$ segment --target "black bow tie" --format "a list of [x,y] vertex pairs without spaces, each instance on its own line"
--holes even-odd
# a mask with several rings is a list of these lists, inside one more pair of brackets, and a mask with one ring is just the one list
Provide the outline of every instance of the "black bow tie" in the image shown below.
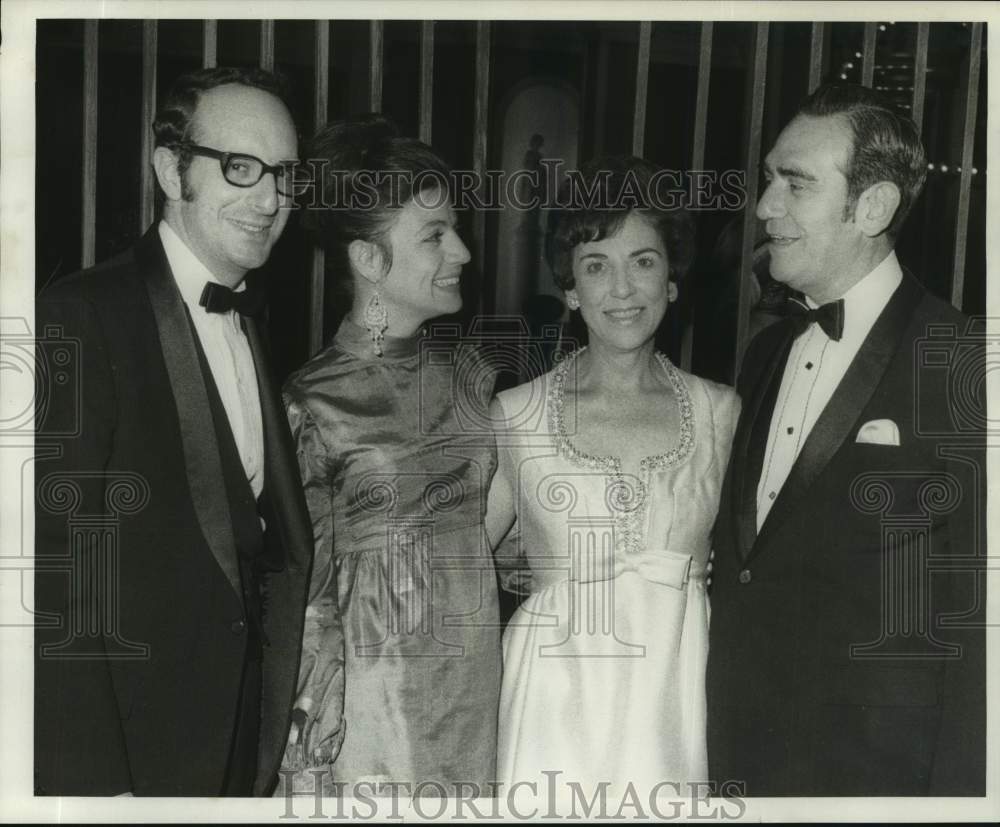
[[842,338],[844,325],[844,299],[839,299],[811,310],[807,305],[795,298],[790,298],[787,303],[788,315],[794,319],[797,335],[801,335],[811,323],[816,322],[831,340],[838,341]]
[[257,316],[264,307],[264,298],[263,291],[252,287],[248,285],[243,291],[234,291],[223,285],[213,282],[207,282],[200,298],[200,304],[210,313],[222,313],[234,310],[243,316]]

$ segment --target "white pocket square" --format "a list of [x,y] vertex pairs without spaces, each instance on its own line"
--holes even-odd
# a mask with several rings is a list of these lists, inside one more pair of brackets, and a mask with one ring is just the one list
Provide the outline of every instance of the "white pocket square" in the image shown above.
[[876,444],[896,446],[900,445],[899,429],[895,422],[889,419],[880,419],[867,422],[859,430],[856,439],[856,443]]

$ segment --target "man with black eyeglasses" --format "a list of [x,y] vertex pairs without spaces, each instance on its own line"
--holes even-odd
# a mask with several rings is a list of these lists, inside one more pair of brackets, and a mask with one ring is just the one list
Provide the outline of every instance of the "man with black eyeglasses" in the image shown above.
[[162,215],[130,252],[87,271],[65,278],[37,298],[37,330],[77,342],[79,388],[51,384],[37,414],[35,787],[39,795],[265,795],[272,791],[289,730],[313,540],[283,411],[268,366],[259,316],[263,298],[254,271],[264,264],[286,225],[296,184],[297,134],[276,76],[260,70],[217,68],[192,73],[177,80],[155,118],[153,165],[161,191]]

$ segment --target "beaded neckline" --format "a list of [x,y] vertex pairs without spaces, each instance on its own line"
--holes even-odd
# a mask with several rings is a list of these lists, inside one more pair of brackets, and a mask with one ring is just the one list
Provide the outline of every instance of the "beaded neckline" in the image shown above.
[[[565,432],[564,411],[565,380],[569,369],[579,355],[585,351],[584,346],[571,354],[558,365],[553,374],[551,387],[549,391],[549,419],[550,429],[559,452],[575,464],[594,470],[600,470],[614,477],[622,477],[621,459],[613,455],[594,455],[578,450]],[[666,452],[643,457],[640,463],[640,471],[644,473],[668,467],[681,462],[689,455],[694,443],[694,427],[691,402],[686,384],[677,369],[662,352],[656,351],[655,356],[667,376],[678,403],[680,418],[679,438],[676,444]]]

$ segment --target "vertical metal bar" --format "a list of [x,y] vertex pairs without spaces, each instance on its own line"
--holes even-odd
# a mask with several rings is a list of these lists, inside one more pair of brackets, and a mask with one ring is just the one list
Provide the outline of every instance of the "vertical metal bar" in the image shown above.
[[315,25],[314,91],[314,132],[325,126],[328,117],[330,48],[330,22],[326,20],[316,20]]
[[140,132],[140,232],[144,232],[152,223],[154,218],[154,183],[152,167],[153,140],[152,125],[156,110],[158,38],[158,25],[156,19],[146,19],[142,25],[142,102]]
[[701,170],[704,165],[711,69],[714,24],[710,21],[706,21],[701,24],[701,30],[695,111],[692,160],[692,170]]
[[[324,338],[325,282],[325,250],[318,245],[314,246],[309,280],[308,345],[310,356],[315,354],[322,347]],[[316,20],[315,26],[314,95],[314,132],[325,126],[328,116],[330,45],[330,22],[325,20]]]
[[869,87],[873,86],[877,30],[878,22],[869,22],[864,24],[864,36],[862,54],[862,75],[861,82],[863,86]]
[[[485,173],[487,164],[490,81],[491,69],[491,22],[481,20],[476,22],[476,53],[473,140],[473,167],[479,179],[480,196],[483,197],[486,184]],[[486,266],[486,210],[475,210],[473,222],[473,232],[476,262],[481,279],[485,280]],[[483,301],[484,291],[480,291],[480,312],[484,310]]]
[[218,30],[218,21],[214,19],[206,19],[203,23],[203,68],[213,68],[217,66]]
[[383,65],[384,39],[384,26],[383,21],[373,19],[370,23],[370,56],[369,79],[369,109],[373,112],[380,112],[382,107]]
[[423,142],[430,144],[432,135],[434,40],[434,21],[421,21],[420,69],[419,116],[419,137]]
[[[691,169],[695,171],[703,170],[704,165],[710,83],[714,25],[712,21],[702,21],[701,28],[695,110],[693,143]],[[691,314],[682,335],[681,346],[681,369],[690,372],[693,358],[693,345],[695,322],[693,306]]]
[[[785,108],[783,104],[784,84],[772,82],[767,92],[767,98],[765,104],[762,140],[773,141],[780,131],[782,113]],[[779,24],[774,31],[769,32],[767,75],[772,78],[779,78],[786,67],[785,60],[786,56],[785,47],[787,27]]]
[[330,80],[329,76],[330,58],[330,46],[331,22],[327,20],[316,20],[314,24],[315,41],[314,58],[314,132],[322,128],[328,120],[329,92]]
[[259,61],[260,67],[268,71],[273,71],[275,59],[275,24],[274,20],[262,20],[260,32]]
[[809,95],[819,86],[822,79],[825,58],[826,24],[822,22],[813,22],[811,29],[810,62],[808,86]]
[[633,125],[632,152],[634,156],[642,156],[644,148],[644,139],[648,91],[648,82],[651,42],[651,22],[643,20],[640,24],[638,44],[638,56],[636,70],[635,103]]
[[83,121],[82,150],[83,154],[81,240],[81,267],[90,267],[95,263],[96,229],[97,132],[98,126],[98,20],[88,20],[84,22],[83,81]]
[[594,119],[594,155],[601,155],[605,152],[608,88],[608,73],[609,51],[607,41],[603,33],[599,33],[597,61]]
[[958,209],[956,221],[955,246],[951,298],[954,307],[961,309],[963,300],[965,267],[971,188],[974,143],[979,89],[982,35],[982,23],[978,22],[971,25],[970,46],[968,62],[968,75],[966,81],[966,98]]
[[922,134],[924,108],[926,92],[926,81],[929,39],[929,23],[922,22],[917,24],[917,33],[914,64],[914,82],[911,115],[917,128],[918,134]]
[[756,225],[755,207],[757,201],[767,66],[768,22],[755,23],[753,62],[753,80],[749,110],[747,169],[747,197],[743,220],[739,292],[735,344],[735,357],[732,378],[736,379],[746,346],[749,327],[750,301],[750,280],[755,278],[752,268]]

